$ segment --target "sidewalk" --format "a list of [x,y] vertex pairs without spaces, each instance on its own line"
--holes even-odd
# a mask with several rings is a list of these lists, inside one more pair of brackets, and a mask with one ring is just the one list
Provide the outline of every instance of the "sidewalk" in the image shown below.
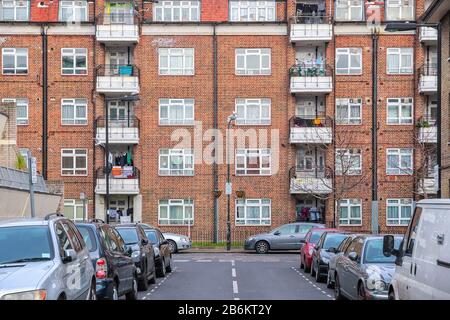
[[245,250],[242,248],[234,247],[233,246],[229,252],[226,247],[216,247],[210,246],[212,247],[195,247],[185,250],[181,252],[188,253],[247,253],[252,251]]

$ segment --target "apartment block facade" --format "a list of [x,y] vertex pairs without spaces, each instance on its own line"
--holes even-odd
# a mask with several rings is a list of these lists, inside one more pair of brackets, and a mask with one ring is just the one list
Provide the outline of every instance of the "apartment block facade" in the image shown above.
[[[227,221],[227,159],[231,159],[231,226],[234,239],[269,230],[282,224],[314,217],[328,225],[363,232],[401,232],[408,223],[415,201],[435,195],[433,168],[436,161],[437,34],[434,29],[395,33],[385,31],[386,22],[414,21],[424,13],[430,0],[388,0],[384,1],[338,0],[239,1],[233,0],[167,1],[2,1],[0,7],[0,46],[1,50],[0,99],[17,104],[18,146],[37,157],[39,170],[47,180],[64,180],[66,214],[78,220],[83,210],[80,192],[87,194],[89,216],[104,219],[108,206],[112,215],[119,211],[129,219],[157,225],[164,230],[191,234],[194,240],[224,240]],[[226,145],[228,124],[248,137],[241,146],[236,145],[229,154],[213,147]],[[110,153],[105,152],[107,122]],[[106,172],[109,176],[109,197],[106,196]],[[256,147],[251,138],[255,133],[259,137]],[[209,129],[218,129],[221,134],[214,136]],[[237,119],[229,123],[229,116],[234,113]]]

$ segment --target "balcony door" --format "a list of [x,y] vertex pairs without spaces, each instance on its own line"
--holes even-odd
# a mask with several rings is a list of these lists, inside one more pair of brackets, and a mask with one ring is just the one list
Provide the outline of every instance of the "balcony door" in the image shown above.
[[109,67],[110,75],[119,75],[119,67],[128,65],[130,61],[129,60],[129,55],[128,51],[125,47],[124,49],[118,49],[112,50],[107,52],[106,60],[107,64]]
[[106,11],[106,17],[109,17],[109,23],[114,24],[133,24],[133,9],[131,1],[112,1],[107,4],[105,9]]
[[299,176],[316,178],[323,177],[325,165],[325,154],[324,150],[318,148],[313,146],[306,146],[304,147],[300,147],[297,151],[297,155],[296,164],[297,172],[301,174]]
[[122,101],[109,101],[109,112],[110,126],[113,127],[126,127],[129,120],[129,107],[128,102]]
[[303,97],[297,100],[296,113],[297,116],[304,119],[314,119],[324,115],[325,111],[324,103],[323,98],[319,97]]
[[434,126],[436,122],[437,116],[437,102],[436,98],[438,97],[429,97],[428,100],[426,108],[426,119],[429,123],[429,124]]

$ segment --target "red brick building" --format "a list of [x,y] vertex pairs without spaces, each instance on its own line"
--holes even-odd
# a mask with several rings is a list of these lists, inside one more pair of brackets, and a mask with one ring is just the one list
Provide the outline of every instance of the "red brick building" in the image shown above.
[[[434,195],[432,172],[436,134],[436,33],[428,28],[414,32],[390,33],[384,30],[387,21],[414,21],[424,12],[428,3],[424,0],[349,1],[343,0],[240,1],[234,0],[167,1],[3,1],[0,8],[0,44],[1,50],[0,99],[16,102],[19,146],[32,152],[38,159],[39,171],[49,180],[65,180],[66,215],[79,218],[82,211],[81,191],[87,194],[89,215],[104,219],[106,211],[106,164],[110,163],[109,208],[132,215],[132,219],[160,226],[163,230],[190,233],[195,240],[224,240],[227,220],[226,163],[209,163],[202,155],[211,153],[213,142],[224,147],[229,116],[236,111],[237,117],[231,127],[267,136],[267,143],[246,144],[235,149],[231,156],[231,227],[236,239],[309,216],[317,210],[321,221],[352,230],[391,232],[401,231],[408,220],[415,200]],[[106,109],[108,113],[110,155],[105,155]],[[223,134],[214,140],[207,130],[217,128]],[[180,146],[180,136],[190,135],[189,143]],[[216,153],[217,159],[226,159],[226,151]],[[139,101],[126,101],[137,94]]]

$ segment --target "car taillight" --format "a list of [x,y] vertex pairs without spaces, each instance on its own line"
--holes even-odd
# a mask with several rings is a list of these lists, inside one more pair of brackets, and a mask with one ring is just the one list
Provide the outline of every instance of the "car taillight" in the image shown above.
[[96,261],[96,278],[101,279],[103,279],[107,277],[107,264],[105,259],[103,258],[101,258]]

